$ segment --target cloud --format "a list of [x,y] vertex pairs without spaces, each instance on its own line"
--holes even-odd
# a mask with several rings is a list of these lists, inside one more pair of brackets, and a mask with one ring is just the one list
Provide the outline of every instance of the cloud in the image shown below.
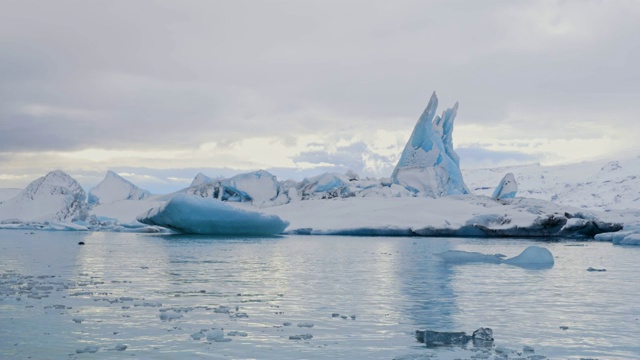
[[[456,129],[477,129],[453,133],[460,146],[469,148],[478,143],[491,143],[493,152],[509,140],[529,146],[554,140],[554,150],[577,158],[587,150],[562,149],[560,138],[586,149],[608,143],[602,139],[619,137],[620,148],[635,146],[636,140],[626,134],[639,133],[640,51],[638,44],[640,5],[634,2],[569,1],[553,2],[465,1],[404,1],[392,4],[386,1],[354,2],[323,1],[227,2],[142,0],[133,2],[94,1],[84,2],[62,0],[54,2],[25,0],[5,3],[0,18],[0,153],[13,159],[2,163],[3,171],[18,175],[49,170],[49,166],[72,169],[105,169],[123,166],[175,169],[181,160],[186,168],[204,166],[186,158],[191,154],[203,158],[201,149],[210,149],[206,160],[241,169],[330,164],[383,174],[395,160],[433,90],[437,90],[444,108],[460,102]],[[128,152],[140,156],[94,161],[61,154],[87,151]],[[350,139],[339,148],[361,141],[367,145],[338,151],[335,144],[324,149],[305,148],[313,136],[326,146],[333,139]],[[242,153],[238,145],[256,138],[267,139],[257,155]],[[374,141],[376,131],[393,137],[381,147]],[[470,163],[485,156],[468,154]],[[155,153],[180,155],[152,158]]]
[[537,162],[540,160],[540,156],[539,156],[517,151],[494,151],[478,146],[476,147],[460,147],[456,148],[456,153],[460,156],[461,162],[461,167],[465,168],[482,168],[506,166],[510,165]]

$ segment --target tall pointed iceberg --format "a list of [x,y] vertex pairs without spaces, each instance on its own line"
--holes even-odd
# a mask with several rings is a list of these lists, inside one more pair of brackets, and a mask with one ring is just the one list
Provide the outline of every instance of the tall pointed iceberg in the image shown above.
[[453,125],[458,107],[457,102],[453,108],[445,110],[441,116],[435,116],[438,103],[438,99],[434,91],[427,106],[416,125],[391,176],[393,183],[401,185],[421,196],[432,197],[439,197],[449,195],[469,194],[469,191],[464,182],[459,165],[459,156],[454,152],[452,139]]

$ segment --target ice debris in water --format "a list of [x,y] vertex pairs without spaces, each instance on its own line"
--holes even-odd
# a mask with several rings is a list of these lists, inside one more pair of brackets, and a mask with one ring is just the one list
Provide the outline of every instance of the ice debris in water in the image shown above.
[[289,340],[309,340],[313,338],[313,335],[309,334],[303,334],[299,335],[295,335],[289,336]]
[[81,353],[94,353],[98,352],[99,348],[96,346],[86,346],[85,348],[76,350],[76,353],[80,354]]
[[159,316],[162,321],[170,321],[182,318],[184,316],[174,311],[168,312],[167,310],[166,312],[162,312]]
[[587,271],[592,272],[606,272],[606,269],[602,268],[602,269],[590,267],[587,270]]
[[297,326],[299,327],[310,328],[314,327],[314,324],[312,323],[306,322],[302,322],[304,323],[298,323]]
[[214,329],[209,330],[206,335],[206,339],[209,341],[218,342],[229,342],[233,340],[229,338],[225,338],[223,329],[218,329],[214,328]]

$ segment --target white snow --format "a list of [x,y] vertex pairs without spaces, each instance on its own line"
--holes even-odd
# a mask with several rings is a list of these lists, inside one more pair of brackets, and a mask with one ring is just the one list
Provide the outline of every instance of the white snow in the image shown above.
[[628,209],[636,213],[631,215],[640,218],[640,157],[635,157],[611,161],[597,160],[573,164],[550,166],[532,165],[482,169],[463,169],[464,178],[472,193],[480,195],[491,195],[503,175],[510,172],[514,174],[518,185],[518,196],[549,201],[559,204],[592,210],[609,211],[616,211]]
[[590,217],[588,213],[579,215],[586,217],[582,227],[563,228],[568,220],[566,214],[580,209],[558,206],[552,203],[533,199],[510,199],[498,201],[485,196],[462,195],[437,198],[394,198],[358,197],[343,199],[299,201],[280,206],[262,209],[265,213],[277,215],[291,223],[288,229],[289,233],[375,235],[472,236],[580,236],[582,231],[589,228],[596,223],[604,229],[607,225],[596,221],[596,216]]
[[151,209],[138,217],[138,221],[150,225],[162,226],[179,232],[195,234],[244,235],[269,235],[281,233],[287,226],[288,222],[282,221],[279,217],[233,207],[218,200],[191,195],[177,194],[166,203],[156,208]]

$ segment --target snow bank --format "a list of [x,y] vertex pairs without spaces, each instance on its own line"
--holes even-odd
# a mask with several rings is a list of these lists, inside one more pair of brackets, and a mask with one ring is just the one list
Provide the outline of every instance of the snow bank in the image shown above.
[[257,212],[236,208],[215,199],[183,194],[177,194],[166,203],[159,207],[148,210],[145,214],[138,216],[137,220],[145,224],[165,227],[182,233],[224,235],[269,235],[281,233],[287,227],[289,223],[281,220],[278,216],[264,214]]
[[[265,213],[274,214],[290,222],[289,233],[305,234],[378,236],[376,235],[421,236],[509,237],[560,237],[589,238],[598,233],[620,229],[621,225],[599,221],[595,215],[580,214],[574,211],[579,209],[563,207],[544,201],[518,198],[498,201],[485,196],[464,195],[438,198],[393,198],[359,197],[301,201],[275,207],[262,209]],[[571,226],[566,226],[570,219],[579,216],[583,218],[581,222],[570,222]]]
[[480,263],[502,264],[503,263],[529,269],[545,269],[553,267],[554,263],[554,259],[552,254],[548,249],[536,246],[530,246],[517,256],[509,259],[502,259],[501,255],[482,254],[482,253],[453,250],[448,251],[438,254],[445,262],[455,264]]

